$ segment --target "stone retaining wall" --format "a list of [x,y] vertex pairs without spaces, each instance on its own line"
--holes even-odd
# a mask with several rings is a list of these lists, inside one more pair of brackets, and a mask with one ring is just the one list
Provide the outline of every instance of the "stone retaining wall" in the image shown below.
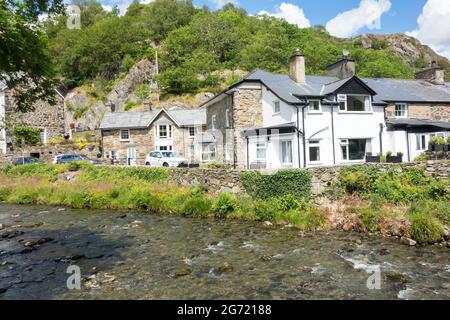
[[[217,193],[224,192],[231,192],[237,194],[246,194],[240,180],[240,174],[242,171],[236,170],[214,169],[172,169],[169,178],[169,182],[186,187],[204,185],[208,186],[210,190]],[[394,164],[365,164],[368,166],[376,166],[381,173],[390,168],[398,168],[399,171],[405,168],[421,168],[425,170],[426,175],[435,177],[441,179],[448,179],[450,172],[450,160],[443,161],[432,161],[412,163]],[[312,181],[312,194],[318,194],[337,180],[340,171],[343,166],[334,166],[330,167],[323,167],[303,169],[298,170],[306,170],[311,173]],[[274,172],[265,172],[269,174]]]

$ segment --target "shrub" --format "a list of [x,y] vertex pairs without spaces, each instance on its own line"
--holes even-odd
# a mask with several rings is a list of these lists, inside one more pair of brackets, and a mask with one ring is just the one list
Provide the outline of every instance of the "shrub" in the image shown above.
[[11,188],[2,186],[0,186],[0,201],[4,201],[7,200],[8,196],[10,195],[12,191]]
[[165,168],[123,168],[105,167],[101,167],[89,166],[82,172],[81,179],[86,182],[89,181],[122,181],[128,178],[136,179],[148,182],[163,182],[168,180],[169,174],[169,169]]
[[26,186],[20,185],[22,186],[17,186],[9,196],[6,201],[13,203],[18,204],[32,204],[36,203],[39,196],[39,192],[37,188],[34,186]]
[[445,139],[443,137],[437,136],[433,136],[430,140],[430,144],[433,145],[445,145],[446,143]]
[[126,111],[130,111],[135,105],[136,107],[136,102],[134,101],[129,101],[124,104],[124,110]]
[[68,171],[73,172],[79,171],[81,166],[80,165],[80,164],[76,162],[71,162],[73,163],[68,163],[67,167]]
[[271,201],[259,201],[255,203],[254,210],[254,214],[255,220],[260,221],[273,221],[275,218],[277,213],[276,204],[273,200]]
[[432,244],[440,240],[444,234],[444,230],[440,224],[435,220],[431,217],[424,214],[415,214],[411,219],[412,224],[411,225],[411,237],[419,243],[424,244]]
[[268,200],[266,199],[282,197],[289,194],[298,199],[307,199],[310,197],[311,187],[311,178],[309,172],[302,170],[281,170],[276,173],[271,175],[264,175],[259,172],[250,171],[241,173],[241,181],[248,194],[257,199]]
[[208,198],[208,197],[204,195],[198,194],[199,195],[192,196],[187,199],[184,204],[182,210],[183,214],[187,215],[191,215],[201,217],[206,217],[210,214],[211,210],[211,202]]
[[36,145],[40,143],[40,129],[36,129],[22,126],[15,126],[13,132],[16,139],[16,144],[19,145]]
[[302,210],[303,209],[292,210],[285,213],[281,215],[284,221],[302,229],[311,231],[322,225],[325,219],[322,213],[312,206],[308,206],[306,209]]
[[365,167],[361,166],[351,166],[342,168],[339,174],[338,179],[339,185],[344,189],[346,193],[351,194],[357,193],[362,194],[373,192],[375,188],[375,184],[379,174],[376,167],[374,166]]
[[92,105],[87,105],[77,108],[73,114],[73,118],[74,120],[78,120],[83,117],[85,113],[89,110],[90,110],[91,106]]
[[214,200],[212,208],[213,212],[219,217],[226,217],[229,213],[234,212],[237,208],[237,202],[235,196],[229,193],[222,193]]
[[129,197],[128,195],[129,204],[132,208],[140,210],[148,210],[157,212],[161,209],[162,205],[161,201],[156,194],[154,194],[148,190],[144,190],[137,187],[133,187],[130,192]]

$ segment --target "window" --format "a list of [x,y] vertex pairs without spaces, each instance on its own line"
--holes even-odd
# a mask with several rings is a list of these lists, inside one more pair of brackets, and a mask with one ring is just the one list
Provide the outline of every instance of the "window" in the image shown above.
[[312,112],[320,112],[321,110],[320,101],[318,100],[311,100],[309,103],[309,111]]
[[226,127],[229,128],[230,126],[229,115],[229,111],[228,107],[225,111],[225,115]]
[[310,141],[309,144],[309,161],[312,162],[320,162],[320,141]]
[[396,104],[395,107],[395,117],[400,118],[405,118],[407,117],[407,113],[408,109],[406,104]]
[[341,139],[342,160],[349,161],[364,160],[367,152],[371,152],[372,148],[371,143],[371,139]]
[[416,135],[416,149],[419,151],[425,150],[427,149],[426,142],[426,135],[421,134],[417,134],[419,135]]
[[256,156],[257,160],[266,160],[266,143],[263,142],[261,143],[258,142],[256,145]]
[[281,109],[281,105],[280,101],[274,101],[273,109],[273,113],[276,114],[280,113]]
[[357,112],[369,112],[372,110],[371,107],[371,98],[370,96],[358,95],[338,95],[339,108],[341,110],[339,111]]
[[288,165],[293,163],[292,158],[292,141],[282,141],[281,144],[281,148],[282,164],[288,164]]
[[215,160],[216,156],[216,145],[214,144],[204,144],[202,147],[202,161],[209,162]]
[[172,126],[170,125],[159,125],[158,128],[158,135],[159,139],[167,139],[172,137]]
[[129,141],[130,139],[130,134],[129,130],[121,130],[120,133],[120,140],[123,141]]
[[195,146],[193,145],[189,145],[188,148],[188,157],[193,158],[195,155]]
[[171,146],[158,146],[157,150],[162,151],[172,151],[173,149],[173,147]]
[[216,115],[212,115],[211,122],[211,126],[212,130],[216,130],[217,128],[217,119]]
[[190,127],[188,128],[189,136],[190,137],[195,137],[195,133],[196,133],[195,127]]
[[40,142],[43,144],[47,144],[47,130],[45,129],[41,129],[40,132]]

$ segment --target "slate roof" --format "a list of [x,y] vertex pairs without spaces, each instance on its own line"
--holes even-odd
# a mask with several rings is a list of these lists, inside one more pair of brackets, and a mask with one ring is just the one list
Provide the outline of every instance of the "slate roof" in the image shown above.
[[[374,98],[374,103],[381,103],[393,101],[404,102],[450,102],[450,82],[443,85],[435,85],[423,80],[410,80],[379,78],[360,78],[365,84],[377,93]],[[352,78],[340,79],[335,77],[306,75],[306,85],[301,85],[292,80],[287,74],[276,74],[260,70],[255,70],[243,80],[260,81],[282,99],[289,103],[298,103],[301,101],[293,95],[304,96],[323,96],[334,92]]]
[[406,118],[404,119],[387,119],[386,123],[395,127],[421,127],[428,126],[435,127],[443,129],[450,130],[450,122],[432,120],[422,119],[410,118]]
[[163,110],[165,111],[158,110],[143,112],[145,111],[137,112],[118,112],[105,114],[100,125],[100,129],[107,130],[129,128],[133,128],[137,129],[149,127],[151,123],[156,119],[160,112],[165,112],[177,122],[181,126],[198,125],[202,125],[206,124],[206,110],[202,109],[196,109],[194,110]]

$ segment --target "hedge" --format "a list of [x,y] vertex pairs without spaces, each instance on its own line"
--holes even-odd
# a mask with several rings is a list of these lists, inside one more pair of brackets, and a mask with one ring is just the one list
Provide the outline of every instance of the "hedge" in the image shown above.
[[311,178],[310,173],[304,170],[281,170],[271,175],[264,175],[259,172],[251,171],[241,173],[241,181],[247,193],[254,198],[263,200],[282,197],[288,195],[292,195],[299,199],[309,199],[311,192]]

